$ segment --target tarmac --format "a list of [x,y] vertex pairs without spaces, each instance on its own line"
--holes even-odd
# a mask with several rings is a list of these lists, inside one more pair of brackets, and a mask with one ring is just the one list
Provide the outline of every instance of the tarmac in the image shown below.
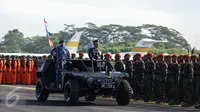
[[0,85],[0,112],[146,112],[144,111],[153,112],[160,112],[164,111],[164,112],[168,111],[173,112],[180,112],[178,111],[184,112],[189,111],[200,112],[200,109],[198,109],[190,107],[180,107],[180,105],[173,105],[173,106],[166,104],[155,104],[155,102],[132,101],[126,106],[119,106],[115,100],[116,99],[110,98],[106,98],[98,97],[95,101],[91,102],[86,101],[84,98],[80,98],[79,101],[78,105],[74,106],[69,106],[65,104],[63,94],[50,94],[50,95],[47,101],[43,102],[38,101],[36,97],[35,96],[35,86],[33,85]]

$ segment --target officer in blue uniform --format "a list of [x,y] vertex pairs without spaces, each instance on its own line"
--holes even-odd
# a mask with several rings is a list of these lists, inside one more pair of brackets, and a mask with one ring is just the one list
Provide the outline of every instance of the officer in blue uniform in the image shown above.
[[54,56],[56,55],[57,58],[56,63],[56,81],[59,81],[60,77],[59,79],[59,73],[60,75],[59,70],[60,69],[62,69],[62,61],[65,59],[69,59],[70,57],[70,53],[68,49],[64,46],[65,42],[66,41],[62,40],[58,43],[61,44],[59,46],[54,48],[54,49],[51,50],[51,55],[55,55]]

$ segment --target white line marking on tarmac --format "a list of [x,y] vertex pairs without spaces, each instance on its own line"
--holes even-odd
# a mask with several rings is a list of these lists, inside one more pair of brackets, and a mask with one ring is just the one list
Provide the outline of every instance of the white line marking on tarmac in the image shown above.
[[104,108],[96,107],[85,107],[93,110],[96,110],[98,112],[103,112],[101,111],[108,112],[123,112],[121,111],[128,112],[138,112],[136,111],[125,110],[123,109],[124,110],[119,109],[115,109],[111,108],[112,109],[106,108],[102,107]]
[[6,87],[10,87],[15,88],[16,87],[20,87],[20,89],[33,90],[35,90],[35,88],[31,87],[26,87],[20,86],[8,85],[0,85],[1,88],[1,86]]

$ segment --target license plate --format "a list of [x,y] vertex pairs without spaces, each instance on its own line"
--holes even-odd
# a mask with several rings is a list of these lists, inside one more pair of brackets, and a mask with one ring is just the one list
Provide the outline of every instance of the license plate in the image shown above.
[[101,87],[104,88],[114,88],[116,86],[112,84],[102,84]]

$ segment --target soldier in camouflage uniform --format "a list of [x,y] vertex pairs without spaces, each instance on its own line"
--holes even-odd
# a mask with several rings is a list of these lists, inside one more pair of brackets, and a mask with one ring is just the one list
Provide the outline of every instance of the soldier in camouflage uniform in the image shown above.
[[81,52],[80,51],[78,59],[83,59],[84,55],[84,54],[85,53]]
[[179,98],[178,99],[179,101],[177,102],[182,103],[184,101],[183,88],[183,76],[185,65],[185,60],[183,59],[183,55],[179,55],[181,56],[178,56],[177,60],[180,67],[180,73],[178,83],[178,94]]
[[142,58],[142,59],[144,62],[145,63],[146,63],[148,59],[147,60],[147,55],[144,55]]
[[[158,92],[158,88],[156,84],[155,79],[156,75],[155,77],[156,74],[155,72],[154,78],[153,82],[154,80],[153,84],[154,83],[153,89],[154,91],[154,96],[153,101],[157,101],[159,99]],[[158,58],[159,57],[155,56],[153,58],[157,68],[158,65]]]
[[144,82],[143,80],[144,90],[143,88],[144,94],[144,101],[146,102],[152,100],[153,100],[153,95],[154,97],[153,93],[154,94],[153,90],[154,74],[156,67],[156,66],[153,60],[152,59],[153,55],[152,53],[148,53],[146,56],[146,60],[147,58],[145,65]]
[[125,66],[125,70],[129,75],[129,81],[130,85],[134,84],[132,82],[133,77],[132,79],[133,76],[132,75],[132,70],[133,66],[132,68],[133,65],[131,60],[130,59],[131,55],[129,54],[125,54],[123,62],[124,62]]
[[183,72],[184,72],[183,75],[183,88],[184,100],[184,104],[182,105],[183,107],[187,106],[191,106],[192,104],[192,98],[193,90],[192,86],[193,87],[192,83],[193,77],[193,66],[191,62],[190,61],[190,56],[188,55],[184,55],[185,65]]
[[116,54],[115,57],[115,63],[114,67],[116,71],[124,71],[125,69],[125,67],[123,61],[121,59],[121,55],[120,54]]
[[71,59],[76,59],[76,54],[74,53],[71,54]]
[[142,98],[143,90],[142,92],[143,88],[143,81],[144,75],[145,65],[142,59],[141,60],[142,55],[140,54],[136,54],[134,57],[135,60],[133,64],[134,65],[133,68],[133,84],[134,82],[133,86],[133,90],[135,93],[135,99],[137,100]]
[[200,108],[200,55],[199,55],[197,60],[198,66],[198,68],[195,74],[196,83],[195,84],[196,88],[195,89],[195,95],[197,99],[197,104],[196,108]]
[[166,78],[166,83],[165,88],[166,86],[165,91],[166,98],[165,96],[166,99],[164,100],[168,101],[172,100],[171,92],[170,89],[171,89],[174,82],[172,81],[174,81],[173,78],[174,78],[173,75],[173,65],[171,55],[167,55],[166,57],[165,55],[165,61],[168,67],[167,70],[168,72]]
[[157,63],[157,56],[154,56],[153,59],[154,62]]
[[[107,52],[104,56],[104,60],[107,61],[103,63],[103,67],[105,67],[103,69],[107,72],[109,72],[106,74],[110,74],[109,71],[112,71],[113,68],[110,62],[112,57],[112,55],[108,53]],[[107,71],[107,69],[108,69],[108,70]]]
[[191,57],[191,61],[193,65],[194,74],[192,75],[194,75],[193,80],[193,93],[192,102],[193,100],[192,104],[196,104],[197,103],[199,94],[196,94],[197,86],[195,86],[199,84],[197,84],[197,80],[196,80],[198,75],[200,75],[199,72],[200,74],[199,70],[200,72],[200,68],[198,67],[200,67],[198,63],[197,62],[197,55],[192,55]]
[[164,56],[163,54],[159,54],[158,57],[158,63],[157,65],[159,66],[156,66],[155,81],[158,91],[157,91],[156,95],[160,97],[159,98],[157,102],[158,103],[159,103],[165,100],[165,84],[167,73],[167,65],[164,60]]
[[170,94],[167,95],[169,95],[168,97],[170,100],[169,104],[178,104],[178,100],[179,96],[178,91],[178,85],[180,73],[180,66],[177,61],[177,55],[172,55],[172,63],[168,65],[168,74],[167,79],[170,86],[171,84],[171,87],[169,89],[170,93],[169,91]]

